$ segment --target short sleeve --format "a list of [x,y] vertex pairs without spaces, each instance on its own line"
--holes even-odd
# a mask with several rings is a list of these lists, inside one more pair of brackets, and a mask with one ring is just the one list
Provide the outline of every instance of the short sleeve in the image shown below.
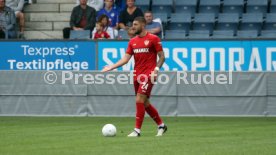
[[157,52],[163,51],[162,42],[161,44],[161,39],[160,38],[156,36],[154,40],[154,48],[156,49],[156,53]]
[[133,52],[133,49],[131,45],[131,42],[129,42],[128,45],[126,52],[127,54],[131,55],[135,54]]

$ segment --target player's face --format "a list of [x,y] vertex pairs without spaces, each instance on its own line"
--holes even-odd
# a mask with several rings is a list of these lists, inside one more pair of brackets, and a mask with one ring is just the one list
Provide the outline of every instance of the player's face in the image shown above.
[[151,23],[153,19],[153,17],[151,13],[145,13],[144,17],[147,23]]
[[137,21],[134,21],[133,24],[132,29],[133,27],[133,31],[134,31],[136,35],[138,35],[142,32],[143,24]]

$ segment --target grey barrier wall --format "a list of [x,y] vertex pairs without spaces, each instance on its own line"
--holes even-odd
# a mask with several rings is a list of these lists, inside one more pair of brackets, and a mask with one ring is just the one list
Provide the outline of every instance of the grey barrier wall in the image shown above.
[[[120,84],[116,82],[113,84],[98,84],[86,83],[82,80],[74,80],[66,81],[64,85],[61,80],[63,73],[62,71],[55,71],[57,78],[55,84],[48,84],[45,80],[46,71],[0,71],[0,116],[135,116],[135,96],[132,84]],[[157,107],[161,115],[170,116],[276,116],[276,72],[233,72],[231,78],[233,82],[225,84],[192,84],[192,76],[197,77],[206,75],[210,75],[210,72],[188,72],[186,76],[186,81],[179,79],[180,75],[179,72],[164,72],[160,73],[169,77],[169,82],[166,84],[160,84],[155,85],[152,92],[151,103]],[[101,72],[72,72],[78,74],[95,76]],[[128,75],[128,72],[111,72],[116,76],[121,74]],[[213,75],[224,74],[229,78],[231,73],[217,72]]]

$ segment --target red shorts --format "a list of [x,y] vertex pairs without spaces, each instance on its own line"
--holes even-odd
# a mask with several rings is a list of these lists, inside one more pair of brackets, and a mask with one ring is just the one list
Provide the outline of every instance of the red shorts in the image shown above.
[[139,82],[138,81],[134,79],[134,86],[136,96],[138,94],[136,93],[147,95],[148,98],[150,98],[151,92],[154,84],[151,82],[151,80]]

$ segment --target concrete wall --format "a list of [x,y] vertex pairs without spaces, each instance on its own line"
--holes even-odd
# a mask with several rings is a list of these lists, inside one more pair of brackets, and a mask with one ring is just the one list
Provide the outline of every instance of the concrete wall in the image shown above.
[[[46,71],[0,71],[0,116],[134,116],[135,112],[135,98],[132,84],[85,84],[83,80],[77,80],[77,85],[74,80],[67,81],[63,85],[61,79],[62,75],[62,71],[56,71],[57,81],[53,84],[47,84],[44,80]],[[232,84],[191,84],[191,78],[187,78],[189,85],[181,80],[179,85],[177,81],[179,73],[175,72],[161,72],[169,78],[169,83],[165,84],[157,84],[154,88],[152,94],[151,101],[158,109],[162,115],[171,116],[276,116],[276,73],[260,72],[234,72],[232,75]],[[187,77],[203,75],[211,74],[207,72],[188,72]],[[94,76],[100,72],[73,72],[78,74]],[[127,75],[127,72],[112,72],[117,76],[121,74]],[[229,77],[229,73],[215,73],[215,75],[222,74]]]

